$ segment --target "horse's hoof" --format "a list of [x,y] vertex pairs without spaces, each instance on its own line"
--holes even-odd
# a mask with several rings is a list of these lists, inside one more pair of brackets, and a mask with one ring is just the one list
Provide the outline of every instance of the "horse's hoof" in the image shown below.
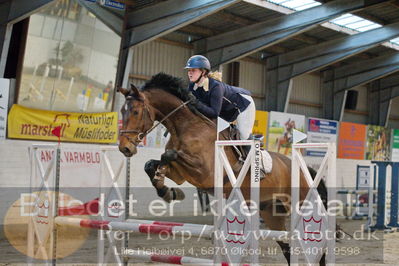
[[173,192],[169,189],[167,193],[161,198],[168,203],[170,203],[173,199]]
[[169,203],[174,200],[183,200],[185,198],[185,194],[184,193],[181,189],[177,188],[170,188],[172,189],[168,189],[168,190],[164,196],[162,198],[168,203]]
[[185,199],[185,195],[183,191],[181,189],[177,188],[172,188],[173,191],[174,189],[175,196],[175,200],[183,200]]

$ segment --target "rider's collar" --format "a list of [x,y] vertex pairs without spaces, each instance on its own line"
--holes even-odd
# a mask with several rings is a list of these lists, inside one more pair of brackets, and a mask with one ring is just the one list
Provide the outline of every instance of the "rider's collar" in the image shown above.
[[203,91],[209,91],[209,80],[206,76],[200,84],[195,83],[193,89],[196,90],[196,89],[201,87],[205,90]]

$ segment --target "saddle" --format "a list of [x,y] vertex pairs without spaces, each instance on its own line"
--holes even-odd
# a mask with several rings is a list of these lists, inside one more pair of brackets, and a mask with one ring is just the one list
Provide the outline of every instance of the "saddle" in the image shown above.
[[[261,169],[262,175],[261,179],[265,177],[266,175],[267,174],[271,172],[272,168],[272,159],[270,155],[267,151],[263,149],[263,136],[261,135],[252,135],[252,133],[249,139],[261,140]],[[246,158],[247,157],[251,147],[249,146],[244,146],[240,145],[238,146],[233,146],[233,147],[237,154],[238,158],[238,163],[232,168],[241,168]],[[239,131],[237,127],[233,124],[230,124],[230,127],[227,129],[228,131],[229,140],[241,140]]]
[[[233,146],[238,156],[240,161],[245,161],[245,159],[247,156],[250,150],[250,146],[244,146],[241,145],[237,146]],[[229,132],[228,131],[229,140],[241,140],[240,135],[238,128],[234,124],[230,124],[230,127],[228,128]]]

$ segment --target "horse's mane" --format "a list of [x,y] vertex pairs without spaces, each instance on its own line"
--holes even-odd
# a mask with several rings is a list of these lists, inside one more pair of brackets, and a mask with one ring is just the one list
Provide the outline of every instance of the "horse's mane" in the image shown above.
[[[149,79],[141,89],[141,91],[147,91],[153,89],[160,89],[175,96],[185,102],[190,99],[189,95],[190,93],[186,86],[181,78],[174,77],[170,75],[161,72],[151,77],[150,81]],[[189,109],[195,114],[203,118],[204,122],[209,124],[212,126],[216,126],[211,120],[207,118],[197,110],[195,106],[191,104],[188,104]]]
[[161,89],[175,96],[184,101],[187,101],[189,98],[189,91],[184,85],[184,81],[180,78],[174,77],[164,73],[162,72],[155,75],[148,81],[144,85],[141,90],[146,91],[152,89]]

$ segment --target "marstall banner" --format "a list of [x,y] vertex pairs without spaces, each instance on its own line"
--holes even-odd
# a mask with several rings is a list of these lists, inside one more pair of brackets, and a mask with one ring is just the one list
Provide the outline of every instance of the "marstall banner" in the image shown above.
[[364,158],[366,143],[366,125],[359,124],[347,122],[341,122],[340,125],[338,147],[338,158],[351,159],[358,159],[363,160]]
[[263,144],[265,148],[266,146],[267,136],[268,116],[268,112],[264,111],[256,111],[255,121],[252,133],[255,135],[262,135],[263,137]]
[[[332,142],[336,143],[337,139],[338,123],[337,121],[329,120],[314,118],[308,118],[307,129],[307,143],[327,143]],[[323,157],[326,153],[325,149],[306,149],[306,156],[312,156]]]
[[392,132],[392,156],[391,160],[396,162],[399,161],[399,129],[393,129]]
[[277,112],[270,112],[269,118],[268,141],[268,150],[277,152],[282,153],[286,155],[290,154],[291,150],[292,141],[293,135],[293,128],[304,133],[305,125],[305,116],[301,115],[287,113]]
[[60,141],[94,143],[116,143],[118,136],[118,116],[116,112],[98,113],[83,113],[61,112],[33,109],[14,104],[9,114],[8,133],[8,138],[43,140],[48,140],[57,141],[58,137],[54,136],[52,132],[57,128],[60,128]]
[[386,161],[390,160],[390,130],[384,127],[380,126],[372,125],[368,125],[367,132],[366,152],[365,159],[368,160],[373,160]]

